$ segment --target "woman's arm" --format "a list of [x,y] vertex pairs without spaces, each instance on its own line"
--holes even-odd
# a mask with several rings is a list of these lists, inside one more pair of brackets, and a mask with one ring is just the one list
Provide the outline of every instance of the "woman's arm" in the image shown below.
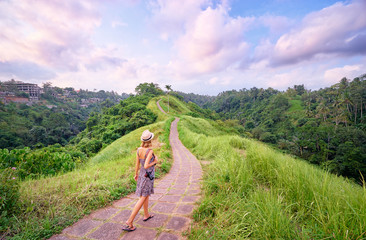
[[154,161],[150,163],[150,159],[151,159],[154,153],[153,154],[153,150],[151,150],[148,154],[145,161],[144,167],[145,169],[149,168],[157,163],[158,161],[157,157],[154,154],[155,158]]
[[136,159],[135,170],[135,174],[134,178],[137,182],[138,177],[138,173],[140,166],[140,164],[138,152],[137,150]]

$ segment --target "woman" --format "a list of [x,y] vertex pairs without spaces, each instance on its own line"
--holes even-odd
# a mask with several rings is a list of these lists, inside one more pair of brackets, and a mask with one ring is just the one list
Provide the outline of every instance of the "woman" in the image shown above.
[[[144,217],[143,221],[146,221],[152,218],[154,215],[149,214],[148,209],[148,204],[149,196],[154,193],[153,187],[154,181],[154,167],[158,160],[151,149],[151,141],[155,135],[148,130],[145,130],[142,134],[141,139],[142,143],[140,148],[137,149],[136,161],[135,170],[135,174],[134,178],[137,182],[136,194],[140,197],[133,210],[130,217],[126,222],[126,226],[122,229],[128,232],[136,230],[136,227],[133,226],[134,219],[143,205],[144,209]],[[137,176],[139,168],[141,170]]]

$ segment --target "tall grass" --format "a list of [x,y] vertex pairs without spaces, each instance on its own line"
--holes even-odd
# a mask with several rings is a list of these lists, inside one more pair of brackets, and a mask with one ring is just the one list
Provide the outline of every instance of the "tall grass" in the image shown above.
[[169,118],[169,116],[168,115],[161,112],[160,110],[157,106],[157,101],[158,101],[163,97],[159,96],[161,97],[155,97],[150,100],[147,106],[147,108],[154,112],[158,117],[156,121],[159,122],[159,121],[163,121]]
[[154,150],[157,154],[161,162],[158,166],[157,173],[157,177],[169,171],[171,164],[171,151],[169,143],[169,138],[170,124],[173,119],[168,120],[140,128],[117,140],[107,147],[94,157],[84,166],[66,174],[34,180],[28,180],[21,183],[20,193],[21,209],[20,214],[13,217],[14,224],[9,234],[14,235],[12,239],[40,239],[47,238],[60,231],[94,209],[107,205],[112,201],[120,198],[135,190],[135,182],[133,179],[133,173],[136,149],[140,144],[140,135],[146,128],[155,133],[155,138],[159,140],[158,148]]
[[276,151],[258,142],[225,133],[221,130],[214,131],[215,126],[204,120],[188,117],[184,117],[178,126],[181,141],[200,159],[212,161],[206,168],[203,184],[204,198],[194,215],[196,222],[189,236],[190,239],[327,239],[359,239],[366,238],[366,190],[342,177],[335,176],[307,163]]
[[168,110],[168,96],[164,96],[162,97],[161,98],[160,105],[166,113],[168,113],[174,115],[180,115],[188,113],[192,111],[182,102],[180,101],[175,97],[173,96],[169,96],[169,113]]

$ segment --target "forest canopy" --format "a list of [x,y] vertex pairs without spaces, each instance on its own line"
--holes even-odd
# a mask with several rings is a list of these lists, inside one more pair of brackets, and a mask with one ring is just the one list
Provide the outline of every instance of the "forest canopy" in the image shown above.
[[192,101],[203,107],[211,109],[219,113],[222,119],[236,119],[244,128],[243,135],[249,136],[270,144],[320,166],[334,173],[349,177],[361,182],[366,173],[366,74],[352,80],[345,78],[341,79],[338,83],[326,88],[314,91],[308,90],[302,85],[297,85],[284,91],[279,91],[272,88],[265,89],[261,88],[256,88],[227,91],[221,93],[215,98],[191,94],[181,94],[186,101]]

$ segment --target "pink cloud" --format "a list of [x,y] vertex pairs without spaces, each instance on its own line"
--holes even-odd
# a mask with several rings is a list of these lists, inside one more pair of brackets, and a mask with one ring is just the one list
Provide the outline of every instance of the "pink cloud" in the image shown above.
[[331,54],[336,55],[351,55],[366,54],[366,21],[366,15],[364,14],[366,7],[366,1],[362,0],[357,0],[347,5],[343,3],[337,3],[331,6],[309,14],[304,18],[300,27],[294,29],[290,32],[281,36],[276,43],[273,48],[272,65],[278,65],[291,64],[314,58],[320,54],[327,55]]
[[221,71],[229,67],[233,67],[246,57],[249,46],[243,39],[243,35],[245,31],[252,22],[254,18],[244,18],[240,17],[234,18],[230,17],[228,13],[228,9],[220,5],[214,9],[209,7],[205,10],[201,11],[192,23],[187,25],[185,34],[178,39],[175,45],[178,52],[178,57],[175,64],[178,71],[188,73],[211,73]]
[[161,0],[157,0],[151,3],[153,15],[152,20],[157,28],[162,32],[161,35],[164,40],[166,40],[179,34],[183,31],[186,25],[191,23],[200,13],[202,8],[208,7],[210,0],[187,0],[183,1]]
[[3,17],[7,21],[1,21],[0,26],[2,30],[0,37],[0,49],[1,55],[0,60],[5,61],[12,61],[23,60],[58,69],[75,71],[78,67],[81,55],[89,52],[92,47],[90,38],[93,31],[99,24],[100,18],[92,1],[40,1],[8,1],[0,3],[0,8],[6,9],[6,13]]
[[229,5],[228,1],[221,1],[214,6],[213,1],[209,0],[192,0],[182,1],[156,0],[153,5],[153,20],[158,26],[160,33],[160,38],[165,41],[169,40],[173,40],[174,48],[176,55],[171,61],[168,66],[173,70],[186,75],[210,73],[221,71],[229,67],[233,67],[245,58],[249,49],[249,45],[243,39],[243,35],[249,26],[254,22],[254,18],[244,18],[240,17],[234,18],[230,17],[229,12]]
[[339,82],[343,77],[347,77],[351,79],[355,78],[355,77],[359,76],[365,72],[364,67],[361,63],[356,65],[346,65],[342,67],[335,68],[329,69],[324,72],[324,79],[327,84],[334,84]]

